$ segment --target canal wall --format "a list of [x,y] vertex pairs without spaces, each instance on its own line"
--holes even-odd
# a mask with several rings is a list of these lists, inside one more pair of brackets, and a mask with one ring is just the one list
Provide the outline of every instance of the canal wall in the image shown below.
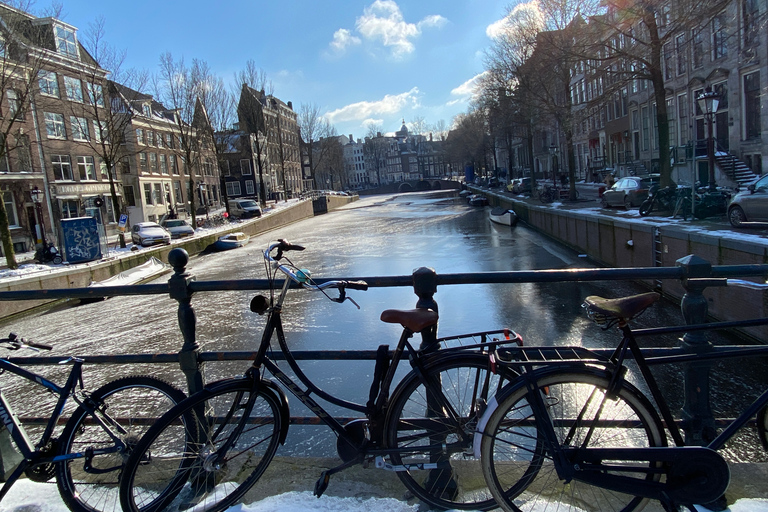
[[[254,219],[250,219],[226,229],[211,231],[211,234],[175,241],[171,245],[145,248],[130,254],[123,253],[116,257],[85,264],[79,264],[63,271],[60,267],[51,267],[51,273],[36,273],[30,276],[4,280],[0,285],[0,292],[13,291],[42,291],[56,289],[66,289],[85,288],[93,282],[101,281],[144,263],[151,257],[155,257],[167,263],[168,252],[175,248],[183,248],[191,255],[200,253],[224,234],[237,231],[255,236],[298,221],[313,217],[312,201],[306,200]],[[52,303],[61,302],[55,299],[42,300],[0,301],[0,320],[9,321],[18,315],[25,314],[51,307]],[[328,196],[328,209],[331,210],[357,200],[359,196]]]
[[[532,228],[585,255],[595,262],[608,267],[673,267],[680,258],[693,254],[715,265],[744,265],[768,263],[768,240],[753,237],[742,239],[727,236],[723,231],[702,229],[693,223],[681,223],[673,225],[654,223],[653,217],[647,217],[640,223],[578,209],[538,205],[498,193],[481,190],[491,205],[513,209],[520,219]],[[768,292],[741,288],[735,289],[709,287],[704,293],[708,301],[709,313],[714,320],[727,321],[768,317]],[[652,289],[660,289],[667,298],[679,301],[685,292],[679,280],[665,280],[661,282],[645,281],[641,283]],[[768,326],[745,329],[746,334],[764,343],[768,340]]]

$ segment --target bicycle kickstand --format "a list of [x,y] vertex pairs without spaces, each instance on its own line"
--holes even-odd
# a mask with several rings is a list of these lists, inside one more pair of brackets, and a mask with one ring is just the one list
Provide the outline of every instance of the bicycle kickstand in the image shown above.
[[330,478],[333,474],[340,472],[354,465],[361,463],[363,459],[362,455],[348,461],[347,461],[336,467],[322,471],[320,477],[315,484],[314,493],[316,497],[320,498],[326,490],[328,486]]

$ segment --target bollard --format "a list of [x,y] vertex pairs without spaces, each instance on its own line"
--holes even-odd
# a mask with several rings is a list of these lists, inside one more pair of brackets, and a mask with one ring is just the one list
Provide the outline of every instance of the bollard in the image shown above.
[[[437,290],[437,276],[434,269],[426,267],[421,267],[413,271],[412,276],[414,292],[419,298],[415,308],[422,308],[431,309],[438,313],[438,306],[433,297]],[[437,337],[437,323],[436,325],[421,332],[422,340],[420,350],[431,349],[433,350],[439,348],[435,346]]]
[[178,322],[184,341],[183,345],[179,353],[179,361],[180,367],[187,380],[189,396],[203,389],[204,384],[203,369],[203,364],[199,362],[200,347],[196,340],[196,316],[191,303],[192,293],[189,289],[189,283],[195,279],[192,275],[186,272],[186,265],[189,260],[189,255],[184,249],[176,248],[170,251],[168,255],[168,262],[173,267],[174,273],[168,281],[170,298],[179,301],[178,316]]
[[[710,393],[709,378],[711,363],[707,361],[684,363],[684,403],[682,414],[685,444],[703,446],[709,443],[715,436],[715,422],[710,406]],[[707,323],[708,303],[703,293],[709,283],[706,278],[711,278],[711,264],[693,254],[677,260],[676,265],[684,269],[685,276],[681,282],[686,291],[681,301],[681,311],[687,325]],[[691,352],[697,354],[709,352],[713,347],[705,331],[687,332],[682,339],[682,347]]]

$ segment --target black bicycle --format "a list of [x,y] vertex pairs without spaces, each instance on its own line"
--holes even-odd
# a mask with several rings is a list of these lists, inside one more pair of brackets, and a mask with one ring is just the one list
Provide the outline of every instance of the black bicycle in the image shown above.
[[[0,492],[0,502],[22,474],[37,482],[46,482],[55,476],[61,496],[66,505],[74,512],[115,512],[119,510],[118,482],[124,462],[134,445],[153,422],[186,397],[182,391],[161,380],[146,376],[134,376],[117,379],[91,392],[84,390],[82,372],[83,359],[70,357],[60,363],[73,366],[65,384],[60,386],[5,359],[0,358],[0,373],[9,372],[41,386],[58,398],[41,436],[34,444],[30,438],[30,430],[26,429],[0,390],[0,418],[16,447],[16,459],[7,456],[2,462],[4,470],[9,471],[15,464]],[[52,350],[51,346],[25,340],[12,333],[8,337],[0,340],[0,347],[10,349]],[[54,431],[70,398],[79,406],[71,415],[59,437],[54,437]]]
[[[652,365],[767,356],[768,347],[717,347],[707,352],[645,357],[635,337],[656,334],[727,328],[735,324],[728,322],[669,328],[631,330],[628,322],[660,298],[659,294],[651,292],[617,299],[587,297],[584,304],[590,318],[607,328],[617,325],[622,334],[622,341],[608,358],[582,347],[501,348],[494,353],[495,364],[523,372],[518,380],[507,386],[496,398],[497,407],[484,416],[479,427],[483,432],[480,450],[485,478],[492,493],[504,511],[570,510],[593,511],[605,510],[629,512],[642,506],[649,499],[658,500],[667,511],[676,511],[679,505],[707,504],[717,501],[727,489],[730,476],[728,465],[718,452],[732,436],[752,418],[757,416],[758,434],[767,448],[768,389],[719,433],[713,432],[708,446],[686,446],[678,425],[650,370]],[[627,379],[627,359],[633,359],[651,395],[653,402]],[[719,283],[765,289],[768,285],[728,279]],[[750,325],[768,324],[767,319],[756,319]],[[675,444],[668,447],[667,432]]]
[[[145,434],[128,460],[121,484],[121,502],[125,511],[185,510],[220,511],[243,499],[268,466],[287,433],[290,417],[286,396],[276,384],[262,376],[265,369],[336,433],[340,465],[323,472],[314,489],[318,498],[326,489],[330,476],[357,463],[395,472],[416,497],[438,508],[489,509],[496,505],[483,480],[479,461],[472,456],[473,434],[488,397],[499,390],[504,379],[514,377],[505,372],[494,376],[489,370],[489,352],[501,345],[522,342],[517,334],[506,329],[438,339],[428,348],[416,349],[409,340],[415,334],[437,329],[438,314],[431,309],[387,310],[381,314],[382,321],[401,324],[404,332],[391,355],[387,345],[379,346],[368,403],[353,403],[322,391],[306,376],[292,356],[283,331],[282,316],[286,295],[291,285],[322,292],[335,288],[339,295],[330,299],[340,303],[350,300],[345,290],[366,290],[366,282],[329,281],[318,284],[285,257],[285,253],[304,249],[281,240],[263,253],[271,283],[279,272],[285,276],[281,289],[274,287],[269,299],[259,295],[251,302],[251,310],[268,316],[257,355],[245,375],[212,383],[171,410]],[[365,416],[345,424],[332,417],[313,396]],[[306,390],[291,378],[267,354],[274,334],[291,370]],[[412,368],[391,395],[389,391],[402,357],[407,356]],[[441,343],[455,346],[435,351]]]

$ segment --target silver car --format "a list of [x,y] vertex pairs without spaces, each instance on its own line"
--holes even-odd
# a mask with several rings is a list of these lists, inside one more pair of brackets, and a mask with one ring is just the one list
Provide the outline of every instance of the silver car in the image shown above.
[[161,226],[167,230],[171,235],[171,239],[176,239],[194,235],[195,231],[187,222],[186,220],[180,219],[166,219],[161,221]]
[[734,196],[728,208],[728,217],[732,226],[737,227],[741,227],[744,222],[768,222],[768,173],[753,184],[749,185],[747,191],[740,192]]
[[131,233],[132,242],[137,245],[148,246],[159,244],[171,244],[171,236],[169,232],[155,222],[140,222],[132,226]]

